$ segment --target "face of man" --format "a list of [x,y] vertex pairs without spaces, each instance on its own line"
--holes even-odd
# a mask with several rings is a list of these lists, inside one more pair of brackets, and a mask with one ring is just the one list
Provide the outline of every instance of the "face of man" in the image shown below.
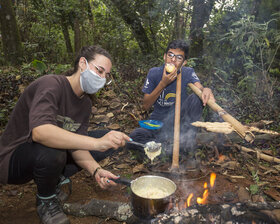
[[174,49],[169,49],[167,53],[164,54],[164,59],[165,63],[171,63],[175,65],[177,69],[180,69],[186,62],[184,51],[178,48]]

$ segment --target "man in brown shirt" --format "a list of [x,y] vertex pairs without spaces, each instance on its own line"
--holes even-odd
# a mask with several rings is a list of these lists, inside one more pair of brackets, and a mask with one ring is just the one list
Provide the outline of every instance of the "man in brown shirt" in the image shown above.
[[129,137],[123,133],[115,131],[93,131],[88,135],[87,131],[92,104],[88,94],[93,94],[103,87],[112,66],[110,55],[103,49],[97,46],[82,47],[75,61],[74,69],[70,72],[70,76],[56,75],[46,75],[31,83],[24,91],[14,109],[4,132],[0,138],[0,167],[1,171],[0,182],[11,184],[23,184],[33,179],[37,185],[37,211],[42,223],[51,224],[60,224],[69,223],[69,220],[63,212],[58,197],[60,182],[62,175],[68,177],[83,168],[93,175],[102,189],[116,184],[108,179],[117,179],[114,174],[101,168],[97,161],[108,155],[108,149],[116,149],[125,145],[125,141],[130,141]]

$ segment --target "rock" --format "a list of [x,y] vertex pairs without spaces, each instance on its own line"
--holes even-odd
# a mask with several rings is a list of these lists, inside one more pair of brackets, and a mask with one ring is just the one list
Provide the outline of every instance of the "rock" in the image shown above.
[[243,187],[240,187],[237,192],[238,197],[240,202],[244,202],[249,201],[251,200],[249,192]]

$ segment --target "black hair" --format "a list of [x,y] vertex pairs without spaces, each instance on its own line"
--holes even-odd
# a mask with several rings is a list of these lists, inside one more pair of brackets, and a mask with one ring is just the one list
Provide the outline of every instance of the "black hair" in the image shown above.
[[170,42],[167,47],[165,52],[166,54],[169,50],[170,49],[182,49],[180,50],[184,51],[185,56],[185,60],[188,56],[189,48],[189,46],[186,41],[182,40],[174,40]]
[[104,49],[98,45],[93,45],[91,46],[85,46],[81,48],[75,59],[74,64],[74,68],[70,70],[65,73],[64,74],[64,75],[69,76],[73,74],[78,71],[80,58],[82,57],[86,58],[86,59],[88,62],[95,59],[95,56],[98,54],[102,55],[106,57],[112,61],[111,55]]

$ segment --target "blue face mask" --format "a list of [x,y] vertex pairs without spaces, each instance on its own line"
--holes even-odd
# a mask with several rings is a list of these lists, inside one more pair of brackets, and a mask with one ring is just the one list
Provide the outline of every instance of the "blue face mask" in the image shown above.
[[84,92],[88,94],[92,94],[97,92],[102,88],[103,88],[106,82],[106,78],[103,78],[98,75],[98,74],[91,70],[90,69],[87,61],[86,59],[87,69],[83,72],[81,72],[80,79],[80,84],[81,88]]

